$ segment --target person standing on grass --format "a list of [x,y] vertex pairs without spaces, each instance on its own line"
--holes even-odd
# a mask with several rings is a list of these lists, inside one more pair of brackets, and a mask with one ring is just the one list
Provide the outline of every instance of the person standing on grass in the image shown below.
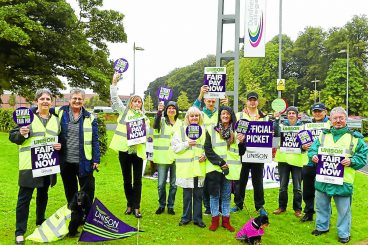
[[220,202],[219,200],[221,194],[221,200],[222,226],[231,232],[235,231],[230,222],[231,181],[239,179],[241,168],[240,156],[245,153],[245,146],[242,142],[244,141],[245,135],[236,133],[235,130],[236,117],[232,109],[226,105],[219,108],[219,115],[217,124],[215,127],[209,126],[206,130],[205,153],[207,158],[206,163],[206,177],[209,189],[210,197],[210,205],[212,218],[211,225],[209,228],[212,231],[216,231],[219,225],[220,212],[219,211]]
[[[250,172],[253,186],[254,194],[254,202],[255,208],[260,214],[267,215],[267,213],[264,208],[265,203],[264,196],[263,179],[263,175],[264,163],[257,163],[245,162],[244,163],[242,159],[242,166],[239,180],[235,182],[235,187],[234,200],[235,206],[229,211],[236,212],[243,209],[244,204],[245,194],[247,184],[249,177]],[[268,117],[258,109],[259,97],[256,92],[249,92],[247,95],[247,100],[244,109],[236,114],[237,120],[244,119],[250,121],[268,121]]]
[[[63,182],[65,195],[69,206],[74,196],[78,191],[78,183],[79,181],[80,190],[85,192],[88,196],[89,204],[91,208],[95,192],[95,179],[93,175],[93,171],[98,169],[100,161],[100,150],[98,138],[98,130],[97,119],[89,112],[84,107],[85,90],[78,88],[73,88],[70,92],[70,96],[69,105],[63,106],[59,108],[53,108],[49,111],[59,117],[61,128],[59,137],[59,141],[62,145],[60,163],[60,172]],[[89,210],[85,211],[88,215]]]
[[[34,189],[37,188],[36,205],[36,225],[41,225],[45,219],[45,213],[48,201],[48,189],[56,184],[56,175],[43,176],[34,178],[32,173],[31,146],[33,141],[39,139],[52,136],[58,136],[60,132],[60,128],[59,121],[57,117],[49,113],[49,110],[52,104],[52,94],[49,89],[40,89],[36,91],[35,100],[37,107],[31,109],[35,116],[33,121],[30,125],[21,127],[17,126],[9,132],[9,140],[13,143],[19,145],[19,186],[18,199],[16,209],[16,219],[15,242],[17,244],[24,244],[24,235],[27,229],[27,224],[29,213],[29,208]],[[52,146],[56,150],[61,150],[61,143],[57,143]]]
[[[312,232],[313,235],[318,236],[328,232],[329,231],[331,215],[331,197],[335,202],[338,214],[337,221],[338,242],[342,243],[346,243],[350,242],[352,218],[351,209],[355,172],[367,165],[368,147],[364,141],[364,137],[359,132],[351,131],[347,126],[347,112],[341,107],[334,107],[330,113],[330,118],[332,125],[330,129],[323,131],[310,147],[308,151],[309,161],[317,165],[320,165],[320,157],[323,157],[322,152],[326,152],[328,148],[333,149],[333,152],[342,152],[344,156],[340,163],[343,167],[342,184],[330,183],[324,179],[316,179],[315,185],[316,193],[316,223],[315,228]],[[326,156],[332,156],[330,154]]]
[[[209,126],[214,126],[217,124],[218,116],[218,112],[216,106],[215,108],[216,103],[216,99],[211,98],[203,99],[203,98],[206,92],[207,93],[209,89],[207,85],[203,85],[200,89],[200,92],[198,97],[193,104],[193,106],[198,107],[196,108],[202,109],[203,114],[204,127],[206,128]],[[204,214],[207,215],[211,214],[210,207],[210,197],[208,189],[207,181],[205,179],[203,195],[204,193],[203,199],[205,210]],[[225,98],[220,100],[221,105],[228,105],[228,99],[226,96]],[[202,98],[203,100],[205,105],[203,108],[201,108],[202,102]]]
[[[179,129],[175,131],[171,141],[172,148],[175,153],[176,171],[176,184],[183,188],[183,214],[179,223],[179,226],[187,225],[193,220],[194,224],[202,228],[206,227],[202,219],[202,201],[205,172],[205,160],[206,158],[204,153],[205,129],[203,126],[203,117],[201,111],[195,107],[190,107],[186,113],[183,125]],[[189,138],[186,134],[187,129],[190,124],[196,124],[201,128],[202,134],[195,140]]]
[[[298,108],[291,106],[286,109],[287,118],[280,126],[277,119],[274,125],[275,136],[281,137],[280,149],[277,149],[274,161],[278,162],[278,167],[280,183],[278,208],[272,213],[278,215],[284,213],[286,210],[288,202],[288,188],[291,173],[293,186],[293,205],[294,215],[299,218],[303,215],[301,214],[302,207],[301,174],[303,165],[307,163],[307,157],[305,153],[301,153],[301,149],[299,145],[294,145],[296,138],[295,130],[297,132],[302,129],[290,129],[293,126],[302,126],[303,124],[298,118]],[[286,141],[288,143],[292,142],[292,146],[284,147]],[[289,130],[294,130],[293,132]]]
[[[124,214],[129,215],[133,213],[136,218],[140,218],[142,217],[140,209],[142,186],[142,182],[143,160],[146,159],[146,150],[145,143],[141,143],[129,146],[128,147],[127,130],[127,124],[134,123],[139,124],[144,122],[146,127],[145,132],[149,132],[149,127],[150,123],[148,118],[143,111],[143,101],[141,97],[137,95],[131,96],[126,107],[117,95],[117,84],[122,75],[116,72],[113,77],[110,89],[111,100],[113,109],[119,112],[118,123],[109,147],[119,152],[119,160],[122,172],[124,183],[124,189],[127,202],[127,207]],[[133,170],[133,184],[132,181],[132,168]]]
[[[313,215],[315,212],[314,208],[315,194],[315,189],[314,187],[316,175],[316,167],[313,163],[309,163],[303,166],[302,170],[303,198],[305,205],[304,211],[305,215],[301,218],[300,222],[313,221]],[[312,113],[312,122],[305,125],[306,127],[310,126],[315,125],[313,129],[311,129],[314,139],[318,138],[318,136],[322,133],[323,129],[329,129],[331,125],[327,115],[327,111],[325,105],[322,103],[316,103],[311,107]],[[312,143],[302,144],[302,150],[307,152]]]
[[160,214],[164,212],[166,204],[166,182],[169,172],[170,180],[170,187],[167,202],[168,213],[175,216],[174,205],[176,192],[177,188],[176,183],[176,166],[174,157],[174,153],[171,148],[171,139],[174,131],[179,129],[183,122],[178,118],[179,114],[179,110],[176,102],[170,101],[165,106],[163,101],[158,104],[158,111],[155,117],[153,128],[154,128],[153,137],[153,146],[154,150],[153,157],[153,161],[158,165],[158,185],[159,207],[156,211],[156,214]]

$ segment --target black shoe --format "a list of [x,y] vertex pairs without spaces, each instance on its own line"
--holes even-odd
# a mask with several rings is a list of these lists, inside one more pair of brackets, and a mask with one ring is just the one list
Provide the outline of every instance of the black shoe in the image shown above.
[[313,214],[305,214],[300,220],[300,222],[313,221]]
[[338,241],[341,243],[348,243],[350,240],[350,236],[345,238],[340,238],[339,236]]
[[182,220],[179,222],[179,226],[183,226],[188,224],[191,222],[189,221],[182,221]]
[[175,212],[173,208],[168,208],[168,214],[175,215]]
[[136,218],[142,218],[142,216],[139,209],[134,209],[133,213]]
[[159,207],[156,211],[155,213],[158,214],[160,214],[164,212],[165,208],[161,207]]
[[199,226],[201,228],[203,228],[207,226],[202,222],[194,222],[194,225]]
[[132,214],[133,210],[131,209],[133,208],[127,207],[126,211],[124,213],[125,215],[129,215]]
[[329,230],[324,231],[320,231],[316,229],[314,230],[313,230],[311,234],[317,236],[321,235],[325,233],[329,232]]
[[209,208],[207,210],[207,207],[204,213],[204,215],[211,215],[211,212]]

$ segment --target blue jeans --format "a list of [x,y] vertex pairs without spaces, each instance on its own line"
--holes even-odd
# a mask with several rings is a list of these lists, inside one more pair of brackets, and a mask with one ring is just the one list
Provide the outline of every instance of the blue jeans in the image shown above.
[[219,215],[219,205],[220,201],[219,200],[221,194],[221,199],[222,199],[221,203],[222,207],[221,205],[222,216],[229,217],[230,215],[230,210],[231,190],[231,184],[230,180],[229,180],[224,177],[223,178],[222,183],[216,194],[212,193],[210,195],[210,202],[211,216],[214,217]]
[[290,172],[292,176],[293,188],[293,210],[295,211],[299,210],[300,212],[302,209],[302,201],[301,180],[302,168],[296,166],[290,165],[284,162],[279,162],[278,165],[278,169],[280,178],[279,201],[279,208],[286,210],[288,202],[288,187],[290,176]]
[[[342,238],[346,238],[350,236],[351,224],[351,208],[352,196],[333,196],[336,206],[338,214],[337,225],[338,237]],[[328,196],[326,193],[316,190],[315,194],[316,204],[316,229],[320,231],[325,231],[329,229],[331,214],[331,196]]]
[[175,163],[171,163],[173,164],[157,164],[158,168],[158,197],[159,197],[158,201],[161,208],[165,208],[166,204],[166,182],[168,174],[169,171],[170,173],[170,185],[168,198],[167,203],[167,207],[170,208],[174,208],[175,197],[177,189],[177,187],[175,183],[176,181],[176,167]]

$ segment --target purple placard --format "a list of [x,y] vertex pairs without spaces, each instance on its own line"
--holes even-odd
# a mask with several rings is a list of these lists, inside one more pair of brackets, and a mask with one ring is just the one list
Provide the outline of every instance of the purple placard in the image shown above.
[[241,120],[237,121],[235,125],[236,131],[238,133],[246,134],[248,129],[249,125],[250,122],[248,120],[244,119],[239,119]]
[[312,143],[314,140],[314,138],[311,132],[312,131],[306,130],[302,130],[297,133],[297,139],[301,145],[308,144],[308,143]]
[[280,150],[281,152],[290,153],[301,153],[301,145],[299,141],[297,140],[297,136],[298,132],[302,130],[302,126],[283,126],[281,127],[280,140]]
[[32,122],[34,118],[34,114],[33,113],[29,108],[23,107],[18,107],[13,113],[13,119],[17,125],[21,127],[30,125]]
[[118,218],[113,214],[96,198],[95,198],[89,213],[88,214],[83,230],[80,236],[79,241],[88,242],[97,242],[102,241],[119,239],[126,238],[137,233],[137,229],[128,225]]
[[57,143],[57,137],[47,137],[34,140],[31,150],[32,172],[34,178],[44,176],[60,173],[60,167],[59,152],[53,148],[53,144]]
[[126,124],[127,132],[127,136],[128,146],[144,143],[146,142],[146,128],[145,121],[143,118],[138,120],[127,122]]
[[187,126],[186,130],[186,134],[190,139],[195,140],[201,137],[202,133],[202,127],[197,124],[191,124]]
[[127,60],[123,58],[121,58],[117,59],[114,63],[114,70],[119,73],[123,73],[128,69],[129,65],[128,61]]
[[157,91],[157,95],[159,100],[162,101],[167,101],[171,99],[173,94],[173,90],[172,89],[168,87],[162,86],[163,87],[159,87]]
[[346,157],[342,156],[337,156],[329,155],[319,154],[317,155],[319,160],[316,167],[316,181],[326,183],[341,185],[343,184],[344,171],[344,167],[341,163],[341,161]]
[[257,121],[250,121],[249,124],[245,140],[247,147],[257,147],[268,148],[272,148],[273,128],[273,123],[271,122]]
[[204,98],[220,98],[220,99],[225,97],[226,89],[226,68],[224,67],[205,67],[203,85],[207,85],[208,87],[208,92],[204,94]]

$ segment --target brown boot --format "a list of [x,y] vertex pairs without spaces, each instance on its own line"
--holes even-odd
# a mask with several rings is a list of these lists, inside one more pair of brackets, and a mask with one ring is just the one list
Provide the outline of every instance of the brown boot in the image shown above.
[[219,225],[219,216],[214,216],[213,218],[212,216],[211,225],[209,228],[209,230],[214,231],[216,231]]
[[236,230],[231,226],[230,221],[230,217],[222,216],[222,226],[231,232],[233,232]]

